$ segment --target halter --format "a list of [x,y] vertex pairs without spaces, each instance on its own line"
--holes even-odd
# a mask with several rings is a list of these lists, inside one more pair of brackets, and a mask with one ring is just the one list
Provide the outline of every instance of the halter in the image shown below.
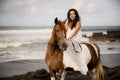
[[67,38],[65,36],[61,36],[63,37],[57,38],[54,40],[57,42],[63,38]]
[[57,38],[56,33],[55,31],[54,35],[55,35],[54,39],[55,37],[55,42],[53,43],[47,43],[53,46],[58,46],[58,41],[62,39],[62,38],[66,38],[66,33],[65,36],[63,36],[59,38]]
[[62,39],[63,38],[65,38],[65,36],[63,36],[54,40],[56,41],[53,43],[47,43],[53,46],[58,46],[58,41]]

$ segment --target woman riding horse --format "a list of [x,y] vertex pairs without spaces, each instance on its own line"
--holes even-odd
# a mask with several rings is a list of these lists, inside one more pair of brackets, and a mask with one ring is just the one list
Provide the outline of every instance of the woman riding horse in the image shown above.
[[[74,9],[70,9],[68,13],[68,23],[66,28],[65,26],[65,22],[67,21],[59,21],[56,17],[55,21],[55,25],[52,32],[52,35],[48,43],[47,51],[45,60],[50,72],[51,80],[55,80],[56,72],[58,72],[61,76],[61,80],[63,80],[65,79],[65,75],[66,73],[65,68],[69,67],[73,68],[73,69],[81,72],[81,74],[86,75],[89,69],[91,73],[92,80],[103,80],[104,76],[103,75],[103,69],[100,58],[100,50],[98,46],[96,44],[92,43],[79,43],[80,39],[78,33],[81,24],[80,23],[79,16],[76,10]],[[81,50],[77,49],[79,48],[75,45],[80,46]],[[67,33],[66,31],[67,29]],[[67,41],[66,39],[67,37]]]

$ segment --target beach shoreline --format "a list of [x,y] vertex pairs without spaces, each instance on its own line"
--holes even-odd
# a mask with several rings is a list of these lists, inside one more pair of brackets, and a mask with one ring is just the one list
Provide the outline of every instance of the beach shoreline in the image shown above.
[[[11,77],[11,76],[24,74],[28,72],[34,71],[40,69],[44,69],[48,71],[48,68],[46,64],[44,59],[41,60],[37,59],[35,60],[20,60],[16,61],[2,62],[0,64],[0,70],[1,74],[0,72],[0,77]],[[101,60],[103,65],[108,67],[111,68],[118,66],[120,66],[120,61],[119,63],[120,58],[120,54],[101,54]]]

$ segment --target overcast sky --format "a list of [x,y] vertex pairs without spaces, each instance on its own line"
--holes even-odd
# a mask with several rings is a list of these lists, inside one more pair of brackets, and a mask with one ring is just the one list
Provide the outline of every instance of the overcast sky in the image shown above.
[[0,0],[0,26],[51,26],[55,23],[54,22],[55,17],[57,17],[61,20],[63,20],[67,17],[67,13],[70,8],[74,8],[78,10],[79,14],[81,17],[81,22],[83,26],[109,26],[116,25],[120,26],[120,0]]

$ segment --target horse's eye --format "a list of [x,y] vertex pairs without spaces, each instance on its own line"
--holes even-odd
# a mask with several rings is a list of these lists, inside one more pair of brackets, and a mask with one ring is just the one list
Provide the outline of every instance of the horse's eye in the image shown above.
[[59,30],[56,30],[56,32],[59,32]]

